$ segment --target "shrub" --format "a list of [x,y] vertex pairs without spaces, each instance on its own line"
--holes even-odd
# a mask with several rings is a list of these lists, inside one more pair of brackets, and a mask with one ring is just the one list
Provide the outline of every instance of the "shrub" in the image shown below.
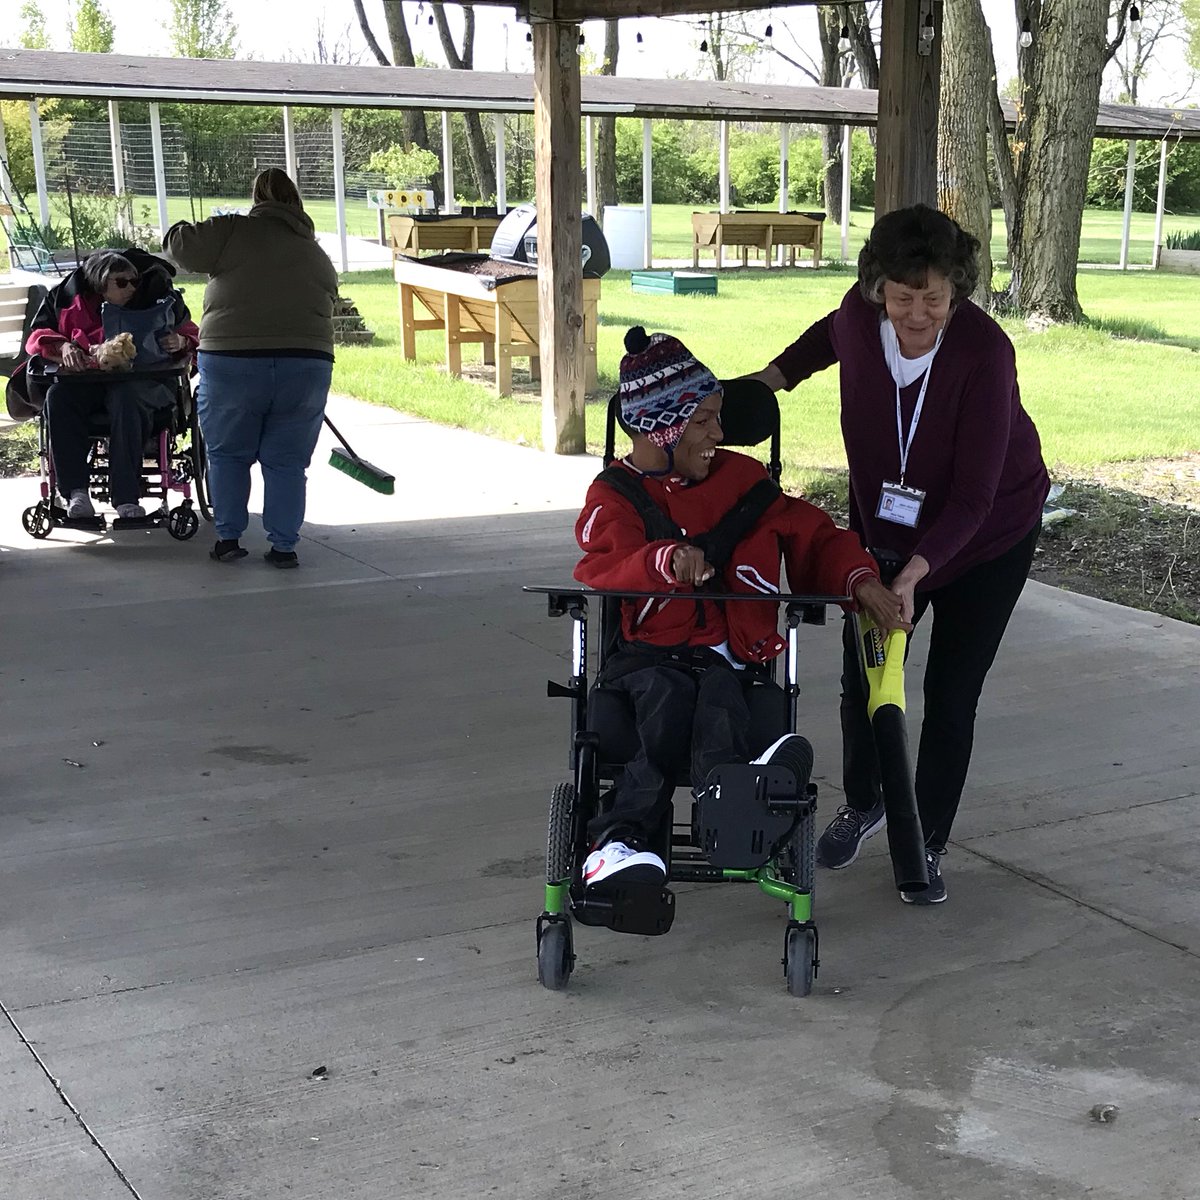
[[1200,251],[1200,230],[1193,230],[1188,232],[1178,231],[1169,233],[1165,240],[1165,248],[1173,250]]
[[382,174],[393,187],[424,185],[440,170],[440,161],[434,153],[421,147],[393,144],[384,149],[373,152],[367,162],[367,169]]

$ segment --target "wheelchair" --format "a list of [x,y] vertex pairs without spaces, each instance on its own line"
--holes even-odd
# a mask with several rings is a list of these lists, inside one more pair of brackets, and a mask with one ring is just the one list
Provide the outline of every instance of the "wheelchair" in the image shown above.
[[[183,357],[161,366],[124,373],[167,384],[173,394],[172,406],[157,411],[143,453],[141,492],[148,515],[142,518],[107,518],[101,513],[85,518],[71,518],[57,489],[50,443],[45,396],[56,375],[38,359],[30,361],[29,392],[40,400],[38,447],[41,500],[22,512],[23,527],[34,539],[46,539],[56,527],[102,533],[111,528],[115,530],[165,527],[172,538],[184,542],[199,531],[200,517],[212,521],[206,486],[206,462],[190,380],[190,357]],[[108,420],[105,414],[95,414],[91,420],[92,445],[88,455],[89,497],[103,503],[109,501]],[[112,381],[112,372],[86,371],[70,376],[83,381]],[[171,492],[179,493],[182,502],[170,508]]]
[[[813,916],[817,789],[810,781],[811,747],[797,738],[801,750],[766,765],[737,763],[715,768],[706,780],[690,779],[688,747],[682,745],[673,774],[675,786],[693,788],[692,808],[680,821],[670,809],[650,846],[668,866],[667,885],[618,882],[602,891],[585,887],[581,870],[589,849],[587,826],[639,746],[633,712],[624,694],[594,683],[620,643],[620,601],[659,593],[604,592],[580,587],[526,586],[525,591],[547,596],[549,615],[571,620],[571,675],[565,683],[548,681],[547,695],[570,700],[569,779],[554,786],[549,807],[544,908],[536,923],[538,979],[549,990],[565,989],[576,961],[573,923],[644,935],[662,935],[670,929],[676,908],[672,882],[753,883],[765,894],[788,905],[782,962],[787,989],[794,996],[808,996],[819,969],[819,936]],[[750,753],[755,757],[796,728],[801,624],[824,624],[827,605],[845,602],[847,597],[782,594],[774,598],[783,606],[787,649],[769,665],[747,667],[741,678],[751,718]],[[772,391],[754,380],[726,381],[722,422],[726,446],[754,446],[770,437],[769,473],[777,482],[781,472],[778,405]],[[614,396],[608,408],[604,465],[612,463],[619,404]],[[764,597],[704,592],[705,599],[735,603]],[[593,654],[588,628],[593,605],[598,612],[599,627]]]

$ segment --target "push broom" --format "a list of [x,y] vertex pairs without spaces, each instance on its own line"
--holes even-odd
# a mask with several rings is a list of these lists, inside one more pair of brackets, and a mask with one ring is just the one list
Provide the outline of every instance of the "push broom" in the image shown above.
[[395,476],[361,458],[349,447],[347,441],[325,415],[324,422],[342,444],[332,449],[329,465],[368,487],[382,494],[394,495]]

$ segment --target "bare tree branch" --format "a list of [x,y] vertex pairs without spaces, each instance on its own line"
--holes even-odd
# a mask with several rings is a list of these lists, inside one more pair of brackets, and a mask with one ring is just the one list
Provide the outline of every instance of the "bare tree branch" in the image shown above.
[[352,0],[359,26],[369,48],[380,66],[391,66],[391,62],[384,53],[373,33],[364,7],[363,0]]

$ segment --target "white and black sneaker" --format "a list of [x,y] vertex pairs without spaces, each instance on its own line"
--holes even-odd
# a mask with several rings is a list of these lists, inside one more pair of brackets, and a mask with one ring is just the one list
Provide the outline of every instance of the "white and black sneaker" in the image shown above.
[[926,850],[928,886],[923,892],[901,892],[901,898],[904,903],[925,906],[943,903],[947,897],[946,887],[941,874],[940,863],[945,851]]
[[795,773],[799,787],[802,791],[810,780],[814,759],[813,749],[807,739],[797,734],[789,734],[781,737],[753,761],[754,765],[776,765],[790,767]]
[[584,862],[583,881],[586,887],[615,882],[630,883],[664,884],[667,874],[664,862],[657,854],[637,848],[619,840],[612,840],[592,851]]
[[846,868],[855,861],[864,842],[886,826],[886,814],[883,801],[865,813],[847,805],[840,807],[836,815],[819,839],[816,848],[816,860],[818,865],[834,870]]

